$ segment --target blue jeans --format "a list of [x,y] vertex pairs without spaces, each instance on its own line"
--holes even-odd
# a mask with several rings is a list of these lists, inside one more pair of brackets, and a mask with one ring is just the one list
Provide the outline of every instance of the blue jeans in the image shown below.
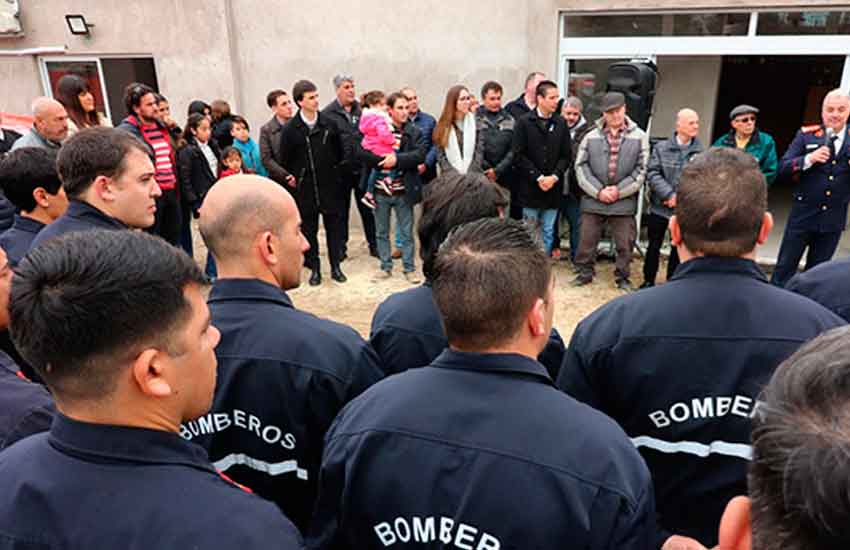
[[391,247],[389,237],[391,211],[395,209],[398,230],[400,233],[403,268],[404,272],[415,272],[414,255],[414,246],[412,238],[413,222],[413,209],[405,200],[403,195],[388,196],[382,193],[376,193],[375,198],[377,206],[374,213],[376,233],[376,241],[380,263],[380,268],[384,271],[392,271]]
[[563,195],[560,207],[560,214],[566,221],[569,226],[570,254],[571,260],[575,260],[580,241],[581,216],[580,207],[580,200],[571,194]]
[[532,220],[540,223],[544,247],[547,257],[552,253],[555,230],[555,225],[558,209],[545,209],[523,208],[522,212],[524,220]]

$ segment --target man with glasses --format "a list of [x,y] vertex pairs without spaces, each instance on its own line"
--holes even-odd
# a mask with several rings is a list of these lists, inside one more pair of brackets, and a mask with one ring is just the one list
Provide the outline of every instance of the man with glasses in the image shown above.
[[768,187],[772,184],[777,174],[778,162],[775,141],[769,134],[757,129],[756,124],[759,109],[751,105],[743,104],[737,106],[730,111],[731,130],[712,145],[718,147],[727,147],[741,149],[755,157],[766,180]]

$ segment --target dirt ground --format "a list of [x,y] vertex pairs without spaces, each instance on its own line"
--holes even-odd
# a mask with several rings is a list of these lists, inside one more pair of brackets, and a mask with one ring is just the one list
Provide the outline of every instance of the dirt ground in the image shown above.
[[[357,212],[352,210],[348,258],[341,266],[348,279],[343,285],[330,279],[330,268],[327,260],[324,232],[320,231],[319,239],[323,278],[323,284],[313,288],[307,284],[310,271],[304,269],[301,287],[288,292],[296,307],[322,317],[351,326],[367,339],[372,317],[378,305],[391,294],[412,287],[402,276],[401,260],[395,260],[392,279],[378,281],[374,278],[379,272],[379,261],[370,256]],[[584,287],[574,288],[569,283],[575,276],[569,262],[563,261],[557,262],[554,324],[567,343],[577,323],[601,305],[623,294],[614,287],[614,262],[601,258],[597,265],[597,275],[593,283]],[[635,287],[642,282],[642,260],[636,256],[631,265],[631,279]],[[206,249],[195,230],[195,258],[203,266],[206,256]],[[666,272],[666,266],[663,262],[659,272],[660,280]],[[416,268],[421,271],[421,263],[417,251]]]

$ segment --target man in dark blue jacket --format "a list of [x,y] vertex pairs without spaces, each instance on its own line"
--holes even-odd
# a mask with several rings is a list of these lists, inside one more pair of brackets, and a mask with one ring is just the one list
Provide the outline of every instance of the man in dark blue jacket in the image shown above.
[[[426,282],[421,286],[393,294],[378,306],[372,320],[370,341],[388,375],[427,365],[448,347],[448,342],[432,292],[434,265],[438,249],[451,230],[465,223],[488,217],[504,217],[508,202],[503,192],[479,173],[464,174],[448,173],[441,176],[426,190],[419,227],[420,250]],[[564,351],[564,344],[558,332],[553,327],[549,342],[538,359],[546,368],[553,380],[557,377]]]
[[746,473],[750,455],[750,420],[755,413],[760,392],[777,366],[801,344],[828,329],[842,325],[844,321],[814,302],[770,285],[754,261],[756,245],[766,242],[773,220],[767,210],[767,185],[754,157],[738,150],[717,148],[694,158],[683,170],[677,192],[676,212],[670,222],[672,241],[682,261],[669,283],[619,298],[597,310],[578,325],[566,353],[557,384],[563,391],[609,415],[621,425],[646,460],[653,477],[661,527],[696,539],[709,548],[717,543],[717,526],[728,499],[746,492]]
[[[547,549],[584,548],[628,550],[657,548],[653,492],[649,473],[633,446],[612,420],[558,392],[541,364],[534,360],[548,340],[554,306],[552,266],[523,223],[487,218],[461,226],[443,244],[435,264],[434,294],[451,346],[428,366],[392,376],[370,388],[343,410],[328,434],[322,464],[319,498],[307,545],[313,548],[379,549],[397,544],[410,548],[524,548]],[[492,288],[503,289],[499,300],[492,300]]]
[[28,147],[19,149],[10,153],[0,161],[0,188],[17,210],[12,227],[0,235],[0,245],[6,252],[10,266],[15,267],[28,251],[33,240],[39,231],[62,215],[68,207],[68,200],[56,169],[56,157],[52,152],[41,148]]
[[65,213],[38,233],[31,243],[30,250],[51,239],[67,233],[98,229],[109,229],[146,228],[153,225],[156,211],[156,198],[162,194],[154,177],[154,168],[149,156],[147,146],[137,138],[126,132],[110,128],[98,127],[76,134],[65,143],[59,153],[57,166],[69,204]]
[[210,463],[204,449],[179,437],[180,425],[208,412],[216,382],[215,347],[220,339],[202,294],[205,277],[193,260],[158,237],[132,231],[89,231],[56,238],[33,250],[19,265],[12,284],[10,315],[15,344],[39,372],[55,397],[58,411],[49,432],[27,437],[0,453],[0,540],[4,548],[178,548],[233,549],[301,548],[301,537],[293,525],[272,505],[221,476]]
[[783,286],[796,274],[799,262],[808,247],[805,269],[809,269],[832,258],[847,222],[848,203],[850,199],[850,131],[847,127],[847,121],[850,116],[850,99],[846,91],[834,90],[825,97],[822,107],[822,125],[804,126],[797,134],[779,164],[779,174],[798,178],[792,193],[793,198],[791,212],[785,228],[775,270],[771,278],[773,284]]
[[824,263],[793,277],[787,285],[786,289],[814,300],[850,323],[850,259],[845,258]]
[[[19,367],[9,355],[0,351],[0,417],[0,450],[27,436],[49,430],[55,410],[52,398],[46,389],[39,384],[29,381],[22,373]],[[0,247],[0,326],[4,340],[8,338],[9,312],[8,311],[9,297],[13,272],[4,252]]]
[[221,331],[221,341],[216,351],[219,362],[215,401],[209,414],[182,426],[182,436],[205,445],[216,468],[276,503],[299,528],[307,528],[315,498],[324,435],[342,406],[383,376],[373,349],[351,328],[296,310],[285,291],[298,287],[308,244],[300,229],[301,218],[292,195],[269,179],[244,175],[229,178],[213,186],[201,210],[200,231],[220,270],[208,299],[214,325]]

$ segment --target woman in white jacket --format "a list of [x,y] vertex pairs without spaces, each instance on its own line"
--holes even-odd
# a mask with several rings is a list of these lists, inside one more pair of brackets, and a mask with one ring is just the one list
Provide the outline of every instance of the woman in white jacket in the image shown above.
[[441,115],[434,130],[433,139],[437,152],[437,163],[440,173],[454,171],[464,174],[471,172],[482,172],[483,142],[475,114],[470,110],[471,96],[467,88],[461,85],[456,85],[449,89]]

